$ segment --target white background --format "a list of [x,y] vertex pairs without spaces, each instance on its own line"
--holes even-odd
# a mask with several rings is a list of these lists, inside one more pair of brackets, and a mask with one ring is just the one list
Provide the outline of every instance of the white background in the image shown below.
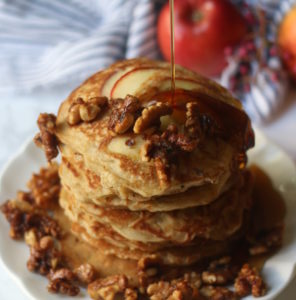
[[[67,96],[69,90],[65,89],[61,90],[36,92],[26,95],[17,94],[1,96],[0,103],[0,168],[2,168],[12,155],[17,151],[24,141],[31,137],[37,132],[36,122],[39,112],[49,112],[56,113],[60,102]],[[271,140],[280,145],[293,159],[296,163],[296,90],[290,92],[285,105],[280,114],[273,122],[261,128]],[[29,300],[9,276],[5,269],[0,264],[0,300]],[[296,300],[296,278],[287,289],[277,300]],[[0,199],[2,203],[6,199]]]

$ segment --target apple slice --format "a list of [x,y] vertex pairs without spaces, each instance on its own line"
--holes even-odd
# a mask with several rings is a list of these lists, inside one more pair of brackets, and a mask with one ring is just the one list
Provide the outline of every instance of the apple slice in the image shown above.
[[108,77],[107,79],[103,85],[101,91],[101,95],[106,97],[109,98],[111,97],[111,92],[116,82],[127,73],[131,71],[135,67],[125,67],[127,68],[118,70],[110,75],[109,79]]
[[111,98],[125,98],[127,94],[135,95],[140,87],[152,77],[156,77],[160,71],[162,69],[158,68],[154,68],[140,67],[134,69],[130,71],[124,75],[115,83],[113,88],[111,92]]
[[[199,83],[191,79],[187,78],[176,78],[175,81],[175,85],[176,89],[181,89],[190,91],[196,89],[200,88],[201,86]],[[160,92],[168,90],[171,88],[171,78],[165,78],[165,80],[163,80],[159,86],[159,90]]]

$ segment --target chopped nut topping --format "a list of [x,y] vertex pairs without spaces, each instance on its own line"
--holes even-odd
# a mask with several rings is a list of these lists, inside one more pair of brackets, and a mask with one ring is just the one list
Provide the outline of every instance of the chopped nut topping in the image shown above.
[[206,114],[201,111],[200,103],[196,102],[188,102],[186,105],[186,118],[185,127],[187,130],[190,136],[196,138],[198,144],[199,143],[204,139],[204,138],[206,134],[208,134],[212,135],[219,132],[220,131],[220,127],[215,118],[215,122],[214,119],[211,115]]
[[124,101],[120,100],[116,100],[113,102],[115,107],[112,111],[111,116],[109,123],[109,129],[118,134],[122,134],[126,132],[133,126],[135,119],[141,108],[141,105],[139,99],[130,95],[128,95],[125,99]]
[[55,115],[51,114],[46,114],[44,113],[39,115],[37,122],[40,132],[40,133],[35,136],[34,140],[37,146],[38,146],[43,148],[45,152],[47,160],[50,161],[58,155],[58,151],[57,147],[58,145],[58,141],[55,135],[56,117]]
[[114,276],[110,276],[102,279],[98,279],[88,285],[88,292],[92,299],[97,300],[115,300],[117,296],[122,295],[124,295],[125,291],[128,287],[128,280],[126,276],[122,275],[116,275]]
[[189,283],[192,288],[198,290],[201,286],[202,282],[201,281],[201,277],[198,273],[194,272],[189,272],[191,273],[185,273],[183,277],[184,280]]
[[30,180],[27,185],[31,191],[34,199],[34,204],[40,207],[47,208],[52,204],[56,204],[58,200],[60,189],[60,181],[58,173],[58,164],[52,164],[46,168],[41,168],[38,174],[34,174]]
[[47,287],[48,291],[52,293],[58,293],[65,294],[71,296],[76,296],[80,291],[79,287],[75,286],[72,281],[75,281],[75,277],[74,273],[70,270],[65,268],[63,268],[56,271],[51,271],[48,276],[49,280],[49,283]]
[[28,246],[33,247],[37,245],[38,243],[38,241],[37,236],[35,231],[37,230],[33,229],[30,229],[30,230],[25,232],[24,237],[25,241]]
[[38,239],[46,235],[50,235],[54,237],[58,237],[61,235],[61,231],[56,221],[47,216],[32,212],[28,212],[24,211],[18,207],[17,208],[16,202],[11,201],[7,201],[4,205],[2,205],[1,209],[10,225],[11,226],[10,233],[11,238],[15,239],[19,239],[24,237],[25,233],[33,229]]
[[41,274],[42,275],[47,275],[51,270],[55,270],[58,266],[60,261],[60,253],[53,247],[45,248],[41,248],[40,245],[36,245],[38,246],[31,247],[30,250],[30,257],[27,263],[27,268],[32,272],[37,272]]
[[209,285],[201,288],[200,292],[206,299],[217,300],[238,300],[238,298],[236,294],[228,289],[223,287],[214,287]]
[[141,133],[145,131],[147,129],[155,125],[159,125],[160,121],[160,117],[171,114],[172,112],[172,108],[167,104],[160,102],[158,102],[155,104],[145,108],[142,112],[142,114],[136,121],[133,130],[136,133]]
[[172,300],[195,299],[202,299],[199,294],[198,290],[193,290],[191,286],[185,281],[176,281],[168,282],[164,281],[160,281],[155,283],[150,284],[147,288],[147,293],[151,300]]
[[81,98],[76,99],[69,108],[67,120],[69,125],[76,125],[82,121],[86,122],[90,122],[94,120],[98,115],[106,104],[107,102],[107,98],[105,97],[95,97],[89,99],[85,101]]
[[254,255],[258,255],[270,252],[271,251],[280,246],[281,246],[282,242],[283,234],[283,226],[281,225],[267,232],[264,232],[259,238],[255,238],[255,242],[251,242],[252,245],[249,249],[249,253],[254,256]]
[[124,295],[124,299],[127,300],[137,300],[138,298],[138,294],[134,289],[128,288],[125,291]]
[[234,287],[237,294],[241,297],[247,296],[247,295],[251,294],[251,292],[254,297],[260,297],[265,295],[267,291],[267,287],[256,268],[252,268],[247,264],[245,264],[240,271],[238,276],[235,280],[235,282]]
[[232,266],[230,263],[231,259],[230,257],[223,257],[218,260],[211,262],[211,263],[207,271],[202,272],[202,279],[203,283],[211,285],[224,285],[234,280],[238,270],[237,270],[236,266]]
[[84,284],[88,284],[95,280],[96,274],[96,272],[93,266],[87,263],[83,264],[81,264],[78,268],[74,269],[74,272],[79,281]]
[[150,283],[155,281],[157,275],[159,275],[159,270],[162,263],[162,261],[158,256],[154,255],[150,255],[142,258],[139,260],[137,265],[138,271],[138,276],[139,282],[141,287],[147,287]]

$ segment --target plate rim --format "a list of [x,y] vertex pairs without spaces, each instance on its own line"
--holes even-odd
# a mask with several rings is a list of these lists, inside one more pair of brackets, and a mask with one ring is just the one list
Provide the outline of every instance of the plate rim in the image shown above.
[[[6,263],[3,256],[3,252],[0,246],[0,263],[3,267],[11,279],[19,286],[21,291],[31,300],[38,300],[31,292],[32,286],[27,285],[23,278],[12,269],[10,265]],[[7,160],[3,166],[0,171],[0,196],[2,196],[3,179],[5,178],[5,174],[8,172],[15,160],[24,155],[28,151],[30,147],[33,143],[33,137],[28,137],[22,144],[19,149],[12,154]],[[265,136],[263,132],[255,127],[254,129],[255,133],[255,136],[259,136],[263,142],[276,148],[277,151],[284,155],[287,160],[288,158],[293,165],[294,170],[296,173],[296,167],[294,162],[292,158],[278,145]],[[271,300],[280,295],[287,287],[296,275],[296,258],[295,261],[290,262],[293,264],[291,273],[289,279],[283,284],[279,290],[275,291],[272,296],[268,297],[268,294],[265,296],[258,299],[267,299]],[[0,205],[4,203],[5,199],[0,199]],[[252,149],[256,150],[256,146]],[[38,273],[37,276],[41,276]],[[90,299],[89,297],[84,299]],[[48,292],[45,290],[46,294]]]

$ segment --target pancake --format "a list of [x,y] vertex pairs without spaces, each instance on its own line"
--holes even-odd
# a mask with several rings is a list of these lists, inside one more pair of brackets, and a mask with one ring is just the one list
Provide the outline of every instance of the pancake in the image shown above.
[[173,97],[170,88],[170,64],[140,58],[117,63],[91,77],[69,95],[60,107],[56,119],[50,114],[46,123],[42,116],[38,122],[41,132],[38,141],[42,142],[50,159],[57,150],[48,148],[48,141],[55,141],[62,156],[59,171],[62,186],[59,203],[72,225],[73,232],[106,256],[113,255],[121,259],[136,260],[154,254],[166,265],[175,266],[191,265],[209,258],[228,253],[243,236],[248,228],[249,216],[251,205],[252,178],[246,168],[246,152],[254,143],[254,137],[250,122],[239,101],[222,87],[214,82],[178,66],[176,72],[176,87]]
[[154,213],[142,211],[131,211],[127,209],[121,209],[100,207],[90,202],[80,202],[66,187],[62,190],[60,202],[66,211],[70,206],[72,211],[71,214],[76,216],[76,221],[83,213],[83,222],[89,227],[94,228],[94,223],[97,223],[109,226],[115,232],[130,241],[136,241],[144,243],[164,243],[166,242],[184,244],[193,241],[196,237],[215,240],[223,240],[234,234],[242,226],[245,210],[250,209],[250,196],[251,188],[250,175],[246,172],[241,180],[238,180],[237,184],[211,204],[194,208],[171,211],[172,212],[160,212]]
[[[70,156],[65,156],[64,147],[63,148],[63,157],[60,165],[59,172],[62,183],[65,186],[82,201],[88,201],[100,206],[109,206],[126,207],[131,210],[165,211],[168,211],[208,204],[215,200],[219,195],[231,186],[237,177],[236,175],[229,179],[230,172],[225,172],[221,177],[218,183],[214,184],[209,183],[198,187],[193,187],[183,192],[175,194],[149,198],[145,198],[131,191],[125,190],[123,198],[122,192],[118,195],[114,194],[116,191],[113,187],[107,188],[102,179],[101,173],[91,171],[85,167],[82,154],[75,154],[68,149],[66,153]],[[112,181],[118,182],[116,176]],[[113,175],[108,174],[109,178]]]
[[[127,97],[127,91],[134,96],[138,96],[143,105],[147,105],[147,97],[149,93],[149,101],[154,100],[158,93],[168,90],[167,79],[170,74],[169,64],[144,60],[136,60],[120,63],[112,66],[106,70],[94,75],[68,97],[61,105],[58,114],[56,124],[56,135],[61,143],[70,147],[75,152],[82,153],[88,169],[97,171],[104,175],[103,170],[109,175],[105,180],[106,186],[122,187],[123,191],[116,191],[124,194],[125,190],[130,190],[146,198],[163,195],[178,193],[186,190],[193,186],[200,186],[206,183],[217,183],[224,172],[228,170],[231,163],[237,154],[237,150],[231,144],[207,137],[203,144],[203,148],[199,147],[181,159],[176,162],[177,168],[173,173],[170,169],[171,176],[169,184],[163,185],[158,176],[158,170],[154,161],[143,161],[141,154],[141,149],[145,141],[143,135],[132,133],[123,135],[112,136],[108,128],[112,114],[112,109],[107,109],[93,122],[84,122],[76,126],[70,126],[67,122],[67,118],[70,107],[78,98],[86,99],[90,97],[107,96]],[[180,82],[180,88],[194,92],[196,96],[190,100],[195,101],[201,99],[210,102],[214,99],[225,106],[243,119],[242,133],[248,128],[248,119],[241,109],[240,103],[235,99],[224,89],[213,82],[179,67],[176,76],[182,78]],[[132,78],[135,72],[140,69],[144,68],[144,73],[138,74],[133,82],[127,81],[125,85],[121,87],[121,79],[115,83],[110,94],[106,91],[106,87],[113,83],[113,76],[120,76],[125,69]],[[126,140],[133,138],[136,142],[133,147],[126,146]],[[109,174],[115,175],[117,180],[116,184]],[[173,116],[168,122],[176,122]],[[117,99],[120,103],[123,99]]]

